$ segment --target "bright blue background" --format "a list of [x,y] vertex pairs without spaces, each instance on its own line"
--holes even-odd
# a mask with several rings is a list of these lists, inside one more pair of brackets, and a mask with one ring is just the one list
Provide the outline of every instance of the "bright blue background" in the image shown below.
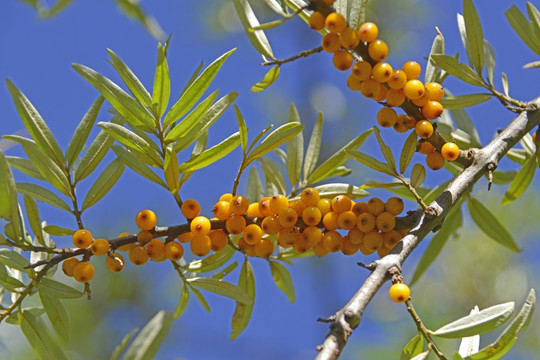
[[[261,58],[249,43],[236,18],[231,4],[220,1],[166,1],[143,2],[143,7],[158,20],[165,32],[173,34],[168,58],[171,75],[171,104],[176,99],[188,78],[202,59],[206,65],[231,48],[239,48],[226,62],[210,89],[221,89],[221,96],[231,91],[239,91],[237,103],[247,121],[251,138],[270,123],[279,125],[287,121],[289,103],[294,101],[310,134],[317,112],[325,112],[324,143],[320,158],[326,158],[354,136],[374,125],[378,105],[345,88],[346,75],[332,68],[330,54],[319,54],[283,66],[279,81],[263,93],[255,94],[248,90],[261,79],[267,69],[260,66]],[[78,122],[99,93],[71,68],[70,63],[82,63],[119,82],[114,70],[107,62],[106,48],[110,48],[128,64],[150,90],[156,58],[156,41],[139,25],[119,13],[112,1],[77,1],[52,20],[40,20],[30,8],[17,1],[10,0],[0,3],[0,77],[9,79],[28,96],[50,127],[64,149]],[[345,304],[362,282],[367,273],[354,265],[360,256],[348,257],[339,254],[323,259],[297,260],[291,270],[298,298],[293,304],[274,286],[265,260],[253,259],[257,284],[257,299],[252,320],[245,332],[234,342],[229,341],[230,321],[234,308],[233,302],[210,294],[206,296],[213,310],[208,315],[192,297],[186,312],[174,325],[159,355],[159,359],[254,359],[312,359],[329,326],[315,322],[317,318],[331,315]],[[407,11],[392,11],[394,7],[405,6],[401,1],[377,1],[379,14],[368,13],[368,19],[381,23],[381,38],[390,42],[391,52],[388,61],[397,67],[410,58],[424,65],[437,25],[445,37],[447,54],[460,53],[463,62],[465,58],[456,24],[456,12],[462,12],[460,1],[411,1]],[[183,223],[173,199],[161,188],[127,171],[117,185],[101,204],[87,211],[84,218],[85,226],[102,236],[113,237],[123,231],[135,231],[133,221],[136,212],[143,208],[155,209],[160,225]],[[150,264],[136,269],[128,264],[128,275],[139,278],[138,306],[128,306],[132,299],[111,305],[98,330],[111,336],[103,345],[105,355],[132,327],[141,327],[159,308],[174,309],[180,287],[170,266]],[[511,96],[527,101],[538,95],[540,76],[538,70],[522,70],[521,65],[539,58],[518,39],[506,20],[503,12],[511,6],[509,2],[484,0],[475,2],[484,28],[484,35],[492,44],[497,58],[496,83],[500,89],[500,71],[509,76]],[[370,305],[359,328],[352,337],[343,358],[352,358],[363,347],[402,346],[414,332],[414,327],[401,307],[392,305],[383,293],[375,298],[376,305]],[[197,198],[206,214],[221,194],[230,191],[239,163],[239,153],[237,149],[233,154],[195,175],[182,189],[182,198]],[[268,33],[277,58],[284,58],[318,45],[321,38],[298,19]],[[493,100],[468,111],[477,126],[484,144],[515,116]],[[23,128],[5,85],[0,87],[0,134],[11,134]],[[210,131],[210,144],[215,144],[237,130],[233,112],[229,109]],[[74,228],[76,224],[59,211],[41,204],[42,217],[51,223]],[[378,175],[350,162],[355,172],[347,181],[358,185]],[[445,84],[456,94],[467,94],[479,91],[450,78]],[[390,131],[383,131],[383,136],[398,152],[404,138]],[[428,184],[434,184],[449,177],[448,173],[428,171]],[[107,295],[94,283],[94,303],[107,304]],[[419,255],[415,255],[404,269],[410,278]],[[361,149],[375,155],[379,152],[370,139]],[[539,258],[537,244],[525,261],[533,262]],[[510,293],[501,301],[520,300],[522,293]],[[102,109],[98,120],[106,122],[110,115]],[[86,180],[79,189],[84,194],[92,183]],[[57,239],[58,246],[69,246],[69,239]],[[7,150],[8,155],[22,155],[19,148]],[[506,169],[517,169],[514,163],[502,163]],[[107,273],[104,267],[97,267],[98,277]],[[515,1],[519,8],[525,11],[525,1]],[[468,313],[469,306],[451,317]],[[497,303],[488,298],[483,307]],[[227,279],[236,283],[237,272]],[[523,337],[534,338],[534,333],[525,333]],[[485,194],[485,184],[478,190]]]

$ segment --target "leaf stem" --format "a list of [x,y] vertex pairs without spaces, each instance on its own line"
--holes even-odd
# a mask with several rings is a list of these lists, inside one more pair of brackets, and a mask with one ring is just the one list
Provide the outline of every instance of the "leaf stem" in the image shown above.
[[413,319],[416,325],[418,330],[426,340],[428,343],[428,347],[433,350],[439,359],[443,360],[447,359],[437,346],[431,337],[428,330],[423,323],[421,319],[415,310],[413,306],[412,301],[409,299],[405,302],[407,310]]

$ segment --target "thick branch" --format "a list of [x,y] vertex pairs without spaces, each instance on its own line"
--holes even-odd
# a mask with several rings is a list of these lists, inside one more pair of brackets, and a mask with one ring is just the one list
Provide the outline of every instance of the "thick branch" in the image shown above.
[[[473,185],[491,169],[497,166],[500,159],[527,133],[540,123],[540,110],[523,112],[516,118],[495,138],[483,148],[476,151],[471,165],[455,178],[438,198],[430,204],[426,212],[422,214],[409,233],[396,246],[387,256],[375,262],[375,268],[357,292],[351,299],[335,316],[335,320],[330,326],[330,330],[323,344],[319,348],[317,359],[337,359],[352,332],[359,324],[366,307],[385,281],[389,279],[389,269],[396,267],[400,268],[406,259],[418,245],[432,230],[441,225],[448,212],[472,189]],[[540,97],[532,101],[529,105],[540,106]]]

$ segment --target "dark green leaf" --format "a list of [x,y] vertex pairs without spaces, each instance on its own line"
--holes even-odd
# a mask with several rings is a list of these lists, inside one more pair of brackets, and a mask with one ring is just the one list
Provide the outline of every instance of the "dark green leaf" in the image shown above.
[[244,155],[247,149],[248,135],[248,130],[246,126],[245,120],[236,104],[235,103],[234,108],[236,117],[238,124],[240,136],[240,141],[242,148]]
[[[17,222],[19,218],[19,210],[17,198],[17,189],[11,170],[3,152],[0,149],[0,218],[3,218],[9,221]],[[16,229],[16,238],[20,235],[17,226]]]
[[463,0],[463,13],[469,49],[472,59],[471,59],[478,74],[481,74],[484,64],[484,42],[483,33],[480,20],[477,12],[472,1],[473,0]]
[[437,64],[443,69],[450,74],[472,85],[479,86],[483,86],[483,82],[481,77],[477,74],[474,71],[471,67],[464,64],[458,62],[456,58],[446,55],[433,55],[432,57]]
[[240,134],[237,132],[229,137],[218,144],[209,149],[204,151],[199,155],[188,161],[180,165],[178,171],[181,173],[194,171],[205,167],[217,161],[228,154],[238,146],[240,142]]
[[280,263],[273,261],[269,261],[270,267],[274,281],[278,287],[286,294],[290,302],[295,302],[295,291],[290,274],[286,267]]
[[264,90],[274,83],[278,78],[280,73],[280,66],[274,66],[266,73],[263,80],[259,82],[252,86],[251,91],[254,92],[260,92]]
[[170,328],[175,318],[171,314],[161,310],[143,327],[131,345],[127,349],[125,354],[122,360],[150,360],[154,358]]
[[164,49],[162,48],[161,44],[158,44],[158,48],[157,63],[155,71],[153,87],[152,100],[152,108],[156,110],[156,117],[159,118],[163,115],[168,104],[170,96],[170,83],[169,70],[166,57],[164,53]]
[[279,193],[281,194],[285,194],[287,193],[284,179],[279,169],[271,159],[266,156],[262,156],[257,159],[261,162],[262,168],[265,174],[267,182],[271,182],[276,186]]
[[121,160],[117,158],[106,167],[96,180],[88,192],[83,202],[81,210],[82,211],[96,204],[100,200],[109,192],[119,179],[123,173],[125,168],[125,164]]
[[527,161],[521,170],[518,172],[509,188],[503,197],[502,204],[505,205],[515,200],[521,196],[527,189],[532,181],[536,170],[537,164],[537,156],[531,156]]
[[187,271],[197,273],[203,273],[210,272],[220,267],[228,261],[235,254],[235,250],[231,246],[227,246],[222,250],[204,258],[199,260],[194,260],[189,263],[186,269]]
[[417,144],[417,136],[415,132],[411,132],[411,133],[407,138],[402,149],[400,157],[400,174],[404,174],[416,150]]
[[316,166],[319,157],[319,153],[321,144],[323,118],[322,113],[319,113],[316,120],[304,159],[303,174],[304,179],[308,179],[312,173]]
[[31,227],[34,234],[40,245],[45,246],[42,230],[41,220],[37,206],[34,200],[29,196],[25,194],[24,199],[25,207],[27,215],[27,219]]
[[[237,301],[234,314],[232,320],[232,330],[230,338],[233,341],[247,326],[251,317],[254,302],[250,304],[245,304]],[[238,287],[245,291],[251,299],[255,300],[255,281],[251,265],[246,257],[240,273]]]
[[473,106],[489,100],[491,99],[492,95],[490,94],[469,94],[471,95],[452,96],[448,96],[440,101],[445,110],[460,109]]
[[182,289],[178,303],[173,314],[174,319],[178,319],[184,312],[187,306],[189,299],[189,291],[188,286],[184,283],[182,287]]
[[444,54],[444,38],[442,34],[437,27],[435,29],[437,33],[432,44],[428,62],[427,63],[425,73],[425,84],[437,81],[438,76],[440,69],[432,58],[433,55]]
[[531,50],[540,55],[540,43],[537,39],[531,25],[522,12],[518,9],[516,5],[512,5],[505,13],[507,19],[514,30],[519,36],[523,41]]
[[68,360],[68,357],[63,352],[60,346],[55,339],[50,333],[48,329],[40,319],[30,311],[26,310],[23,310],[18,313],[21,329],[26,338],[36,354],[42,359]]
[[426,172],[424,166],[418,163],[413,166],[413,168],[411,174],[411,178],[410,180],[411,186],[415,188],[421,185],[425,179],[426,175]]
[[346,151],[352,158],[366,166],[372,169],[386,174],[392,176],[396,176],[395,172],[388,164],[381,162],[370,156],[366,154],[356,151]]
[[120,146],[114,145],[112,148],[116,155],[129,167],[134,171],[151,181],[167,189],[168,188],[164,181],[158,176],[148,167],[140,160],[134,155],[124,148]]
[[[297,135],[290,139],[287,145],[287,161],[289,180],[292,186],[299,182],[300,178],[300,174],[302,166],[304,147],[304,140],[302,132],[299,132]],[[299,115],[297,110],[293,103],[291,103],[289,111],[289,123],[300,123]]]
[[249,297],[246,291],[235,285],[223,280],[219,279],[210,278],[196,277],[187,280],[190,285],[215,293],[224,296],[228,297],[238,302],[246,304],[253,304],[253,299]]
[[409,360],[418,355],[422,352],[423,348],[423,337],[419,334],[418,334],[411,339],[403,349],[400,358],[400,360]]
[[276,148],[280,145],[288,141],[302,131],[305,126],[299,123],[295,122],[290,122],[281,126],[272,132],[256,147],[252,151],[249,155],[246,161],[248,163]]
[[53,327],[60,336],[60,337],[68,342],[71,334],[71,324],[69,316],[67,311],[59,299],[54,296],[39,291],[39,296],[44,309]]
[[250,29],[258,27],[260,24],[248,1],[249,0],[233,0],[238,16],[246,31],[246,34],[249,40],[255,48],[262,56],[271,58],[271,59],[275,60],[272,50],[263,30],[249,31]]

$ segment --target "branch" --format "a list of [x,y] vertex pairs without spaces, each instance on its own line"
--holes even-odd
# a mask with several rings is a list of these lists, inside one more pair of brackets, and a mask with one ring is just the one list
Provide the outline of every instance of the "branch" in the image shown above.
[[429,205],[426,212],[422,214],[409,232],[388,255],[375,262],[375,268],[357,292],[344,307],[335,314],[335,321],[331,323],[329,332],[323,344],[318,347],[317,359],[337,359],[347,342],[348,338],[354,329],[358,327],[366,307],[385,281],[390,278],[389,269],[395,267],[400,268],[404,262],[421,241],[434,229],[441,225],[446,215],[472,188],[474,184],[490,170],[494,169],[505,154],[527,133],[540,123],[540,96],[528,104],[537,110],[524,111],[517,117],[485,147],[471,152],[473,156],[471,165],[456,176],[441,195]]

